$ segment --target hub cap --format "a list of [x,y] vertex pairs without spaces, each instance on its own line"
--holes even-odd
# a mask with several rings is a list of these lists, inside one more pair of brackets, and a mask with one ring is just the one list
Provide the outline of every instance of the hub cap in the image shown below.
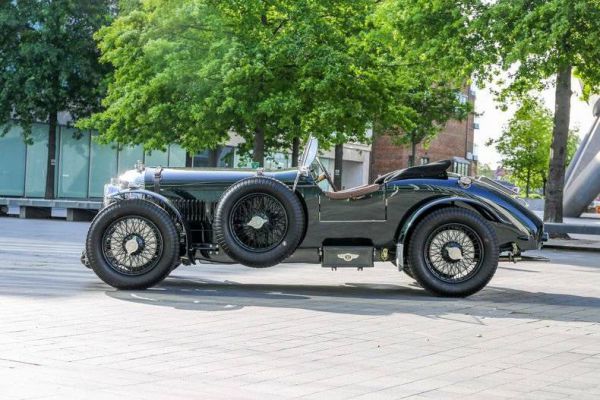
[[147,272],[156,266],[162,255],[162,238],[158,229],[152,222],[142,217],[137,216],[133,217],[126,217],[116,220],[107,228],[103,237],[102,251],[105,259],[112,269],[120,273],[128,275],[140,275]]
[[425,248],[425,259],[428,269],[438,278],[449,283],[456,283],[463,282],[471,278],[477,271],[481,265],[483,258],[483,247],[482,242],[478,234],[468,226],[460,224],[447,224],[437,229],[429,235]]
[[258,193],[248,195],[239,200],[233,207],[229,223],[231,231],[236,242],[246,250],[257,252],[263,252],[272,249],[283,242],[287,232],[288,226],[288,222],[286,210],[279,200],[272,196],[262,193]]

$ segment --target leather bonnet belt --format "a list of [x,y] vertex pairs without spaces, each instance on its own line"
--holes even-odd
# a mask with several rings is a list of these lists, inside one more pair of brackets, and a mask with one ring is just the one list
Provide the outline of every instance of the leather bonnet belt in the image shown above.
[[154,189],[153,189],[155,193],[160,193],[160,180],[162,179],[162,175],[163,167],[160,166],[155,170],[154,175]]

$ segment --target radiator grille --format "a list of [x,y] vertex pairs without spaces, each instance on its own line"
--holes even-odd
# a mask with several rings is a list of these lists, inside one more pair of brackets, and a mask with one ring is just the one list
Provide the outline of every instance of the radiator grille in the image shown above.
[[199,200],[179,199],[172,200],[174,205],[182,214],[185,219],[189,222],[197,222],[212,223],[214,216],[214,212],[216,207],[216,203],[208,203]]

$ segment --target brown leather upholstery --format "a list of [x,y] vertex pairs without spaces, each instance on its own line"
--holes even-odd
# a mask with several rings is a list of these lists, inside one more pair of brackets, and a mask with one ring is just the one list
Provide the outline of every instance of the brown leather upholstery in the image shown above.
[[324,194],[329,198],[335,200],[343,200],[357,198],[373,193],[379,190],[380,186],[379,184],[372,184],[360,186],[353,188],[335,192],[325,192]]

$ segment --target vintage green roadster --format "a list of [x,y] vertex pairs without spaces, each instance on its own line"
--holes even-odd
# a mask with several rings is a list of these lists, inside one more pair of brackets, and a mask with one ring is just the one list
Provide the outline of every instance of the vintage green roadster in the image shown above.
[[148,168],[140,165],[106,186],[104,204],[90,226],[82,259],[104,282],[118,289],[144,289],[159,283],[181,264],[209,263],[237,263],[256,268],[269,267],[284,262],[314,263],[333,269],[350,267],[360,269],[373,267],[375,261],[390,261],[413,278],[430,293],[447,296],[466,296],[481,290],[495,274],[501,252],[515,258],[523,251],[539,248],[545,236],[542,222],[507,190],[484,178],[475,178],[448,173],[449,160],[391,172],[376,179],[373,183],[343,191],[323,190],[319,183],[325,179],[333,186],[331,178],[319,160],[317,140],[310,138],[297,169],[271,171],[257,170]]

